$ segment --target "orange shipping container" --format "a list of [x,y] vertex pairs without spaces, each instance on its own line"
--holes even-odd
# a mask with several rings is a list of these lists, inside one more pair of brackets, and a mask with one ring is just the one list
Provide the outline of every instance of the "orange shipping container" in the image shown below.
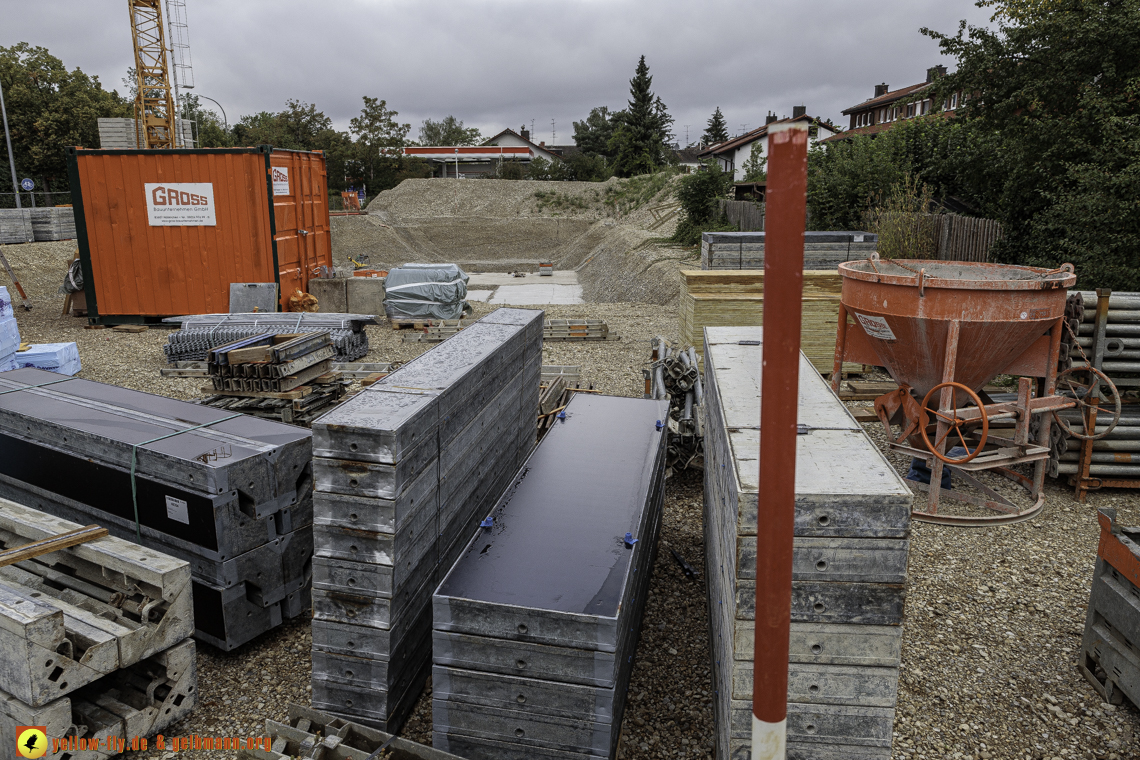
[[323,154],[260,146],[248,148],[177,150],[102,150],[68,149],[69,174],[90,323],[111,324],[155,321],[166,316],[228,312],[231,282],[278,282],[282,310],[295,289],[307,292],[308,280],[320,266],[332,267],[325,159]]

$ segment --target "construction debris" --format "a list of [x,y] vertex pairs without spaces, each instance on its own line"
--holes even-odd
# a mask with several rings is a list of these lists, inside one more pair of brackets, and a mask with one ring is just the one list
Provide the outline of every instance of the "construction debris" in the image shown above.
[[[900,662],[912,492],[801,354],[798,440],[787,729],[788,757],[824,757],[890,760]],[[705,345],[706,391],[705,541],[712,654],[717,757],[747,756],[751,738],[757,531],[765,528],[758,521],[761,328],[707,328]]]
[[1101,532],[1082,644],[1081,671],[1106,704],[1121,704],[1125,695],[1135,706],[1140,707],[1140,660],[1136,655],[1140,644],[1140,527],[1123,527],[1116,524],[1116,510],[1102,509],[1097,511]]
[[665,436],[661,422],[668,410],[665,401],[576,394],[569,402],[566,416],[547,434],[503,493],[433,597],[433,746],[471,758],[615,757],[660,525],[664,492]]
[[300,705],[288,704],[288,723],[266,720],[265,734],[271,744],[269,748],[246,748],[237,753],[238,760],[290,760],[301,757],[311,760],[375,760],[378,756],[395,760],[462,760],[455,756],[361,724],[344,720]]
[[541,357],[541,310],[499,309],[388,375],[314,422],[315,535],[312,703],[316,708],[385,730],[398,728],[414,704],[431,661],[431,591],[467,543],[479,521],[504,488],[534,444]]
[[363,325],[376,324],[375,316],[362,314],[311,313],[302,312],[297,314],[281,313],[210,314],[167,318],[163,322],[181,324],[181,329],[171,333],[163,347],[168,363],[205,360],[210,350],[249,336],[328,332],[335,348],[335,361],[346,362],[360,359],[368,353],[368,339]]
[[64,378],[39,370],[22,369],[0,375],[0,495],[68,520],[103,525],[113,534],[191,563],[198,638],[228,651],[308,609],[312,546],[311,439],[308,430],[84,380]]
[[[0,712],[0,740],[13,747],[21,726],[45,726],[47,738],[134,738],[162,728],[185,716],[195,703],[194,643],[188,640],[194,629],[190,568],[187,563],[113,537],[91,538],[82,526],[0,498],[0,550],[17,561],[0,566]],[[66,749],[48,748],[51,758],[61,757]],[[108,751],[83,757],[108,757],[118,752]],[[69,541],[52,541],[59,536],[71,536]]]
[[669,435],[667,463],[667,474],[691,467],[703,467],[704,437],[702,406],[705,402],[697,355],[692,346],[680,351],[672,348],[662,336],[652,340],[651,367],[642,371],[645,382],[645,398],[670,400],[668,421]]

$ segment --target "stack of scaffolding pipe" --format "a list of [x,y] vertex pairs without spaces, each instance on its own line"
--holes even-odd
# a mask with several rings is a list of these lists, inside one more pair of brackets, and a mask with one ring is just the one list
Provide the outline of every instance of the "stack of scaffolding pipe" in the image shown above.
[[[1097,293],[1093,291],[1070,291],[1066,309],[1066,317],[1072,330],[1066,330],[1064,335],[1072,344],[1069,355],[1072,367],[1079,368],[1093,364],[1098,351],[1102,357],[1099,367],[1123,393],[1130,388],[1140,387],[1140,292],[1109,293],[1103,344],[1098,350],[1096,332]],[[1140,452],[1140,410],[1125,405],[1117,426],[1103,438],[1093,442],[1089,476],[1120,478],[1140,478],[1140,459],[1127,452]],[[1080,474],[1082,441],[1059,432],[1052,442],[1049,472],[1052,477]],[[1057,414],[1073,430],[1083,431],[1083,420],[1080,412],[1074,409]],[[1098,412],[1096,433],[1104,433],[1112,420],[1111,404],[1101,403],[1102,411]]]

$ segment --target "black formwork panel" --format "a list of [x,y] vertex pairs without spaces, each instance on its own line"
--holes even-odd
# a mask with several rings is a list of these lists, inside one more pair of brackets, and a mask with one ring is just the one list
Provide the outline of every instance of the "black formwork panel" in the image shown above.
[[190,562],[194,586],[197,638],[225,650],[233,649],[308,608],[312,569],[311,433],[300,428],[86,380],[67,378],[41,370],[25,369],[0,374],[0,495],[75,522],[101,524],[112,534]]
[[560,419],[527,459],[490,511],[491,526],[480,528],[433,596],[433,745],[471,757],[562,757],[566,755],[610,757],[616,749],[625,697],[660,526],[664,476],[666,401],[583,395],[574,396]]
[[314,632],[313,700],[321,709],[386,730],[397,729],[417,697],[431,662],[430,599],[441,575],[476,528],[480,512],[485,513],[517,469],[535,437],[541,361],[542,311],[502,308],[429,350],[314,423],[315,541],[313,594]]

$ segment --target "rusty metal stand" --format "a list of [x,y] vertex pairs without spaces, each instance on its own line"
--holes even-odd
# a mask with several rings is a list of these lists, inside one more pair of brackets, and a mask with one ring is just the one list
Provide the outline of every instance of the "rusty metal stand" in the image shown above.
[[[1090,471],[1095,442],[1091,439],[1082,440],[1079,473],[1069,476],[1069,484],[1074,487],[1074,499],[1081,503],[1086,502],[1089,491],[1104,488],[1140,488],[1140,479],[1106,478],[1091,476]],[[1102,369],[1105,352],[1106,335],[1111,289],[1097,289],[1097,303],[1093,338],[1091,366],[1097,370]],[[1099,393],[1093,393],[1089,402],[1091,406],[1084,420],[1086,434],[1092,435],[1096,429],[1100,398]]]

